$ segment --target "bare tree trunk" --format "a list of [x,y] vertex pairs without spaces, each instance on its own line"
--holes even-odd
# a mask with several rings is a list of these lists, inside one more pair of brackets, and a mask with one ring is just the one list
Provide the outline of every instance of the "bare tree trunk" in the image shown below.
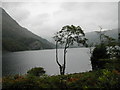
[[60,64],[58,60],[58,47],[57,46],[58,42],[56,40],[56,61],[59,66],[61,76],[63,73],[63,68]]
[[[66,65],[66,58],[67,48],[69,47],[68,42],[68,40],[66,40],[66,42],[64,50],[64,64],[62,65],[59,63],[58,58],[58,47],[57,46],[58,42],[56,40],[56,61],[59,66],[61,76],[62,75],[66,74],[65,73]],[[68,45],[68,46],[67,47],[67,45]]]
[[66,56],[68,45],[67,47],[68,43],[68,40],[66,40],[66,42],[64,50],[64,58],[63,71],[63,76],[65,74],[66,64]]
[[65,74],[66,62],[66,47],[64,50],[64,59],[63,70],[63,76]]

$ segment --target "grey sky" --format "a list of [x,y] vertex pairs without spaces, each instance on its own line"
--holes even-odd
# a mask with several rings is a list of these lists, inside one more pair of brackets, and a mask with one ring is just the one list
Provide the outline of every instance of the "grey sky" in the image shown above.
[[3,8],[8,12],[10,16],[11,16],[21,25],[36,34],[45,38],[52,37],[54,33],[61,29],[64,25],[69,25],[74,24],[72,25],[77,25],[81,26],[84,30],[86,32],[95,31],[93,30],[97,30],[100,28],[97,26],[101,26],[105,29],[111,29],[118,28],[118,3],[116,2],[38,2],[40,3],[32,2],[33,3],[27,2],[6,2],[2,3]]

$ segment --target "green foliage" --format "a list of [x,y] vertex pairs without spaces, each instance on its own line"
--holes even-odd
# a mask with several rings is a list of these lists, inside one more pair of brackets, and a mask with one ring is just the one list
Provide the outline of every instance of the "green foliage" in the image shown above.
[[102,69],[101,70],[93,71],[82,73],[77,73],[65,75],[49,76],[45,75],[47,76],[38,77],[34,76],[27,76],[29,75],[22,76],[18,75],[5,77],[3,79],[3,89],[31,89],[29,90],[34,89],[40,89],[44,88],[55,89],[60,90],[64,88],[66,89],[73,88],[103,88],[111,89],[114,88],[120,88],[120,81],[119,83],[120,79],[120,72],[116,70]]
[[[65,25],[67,26],[62,27],[62,29],[56,33],[57,34],[53,37],[56,42],[56,61],[58,65],[60,70],[60,74],[63,75],[65,74],[66,64],[66,57],[67,49],[71,46],[69,45],[73,45],[75,42],[78,43],[78,47],[81,43],[83,46],[87,46],[86,42],[87,40],[85,37],[85,36],[84,32],[80,26],[76,26],[72,25],[68,26],[70,25]],[[58,44],[64,45],[63,49],[64,47],[64,53],[63,51],[64,55],[63,57],[64,59],[63,64],[60,64],[58,60],[58,49],[57,51],[58,47]]]
[[8,90],[12,90],[10,89],[15,90],[22,89],[29,90],[33,89],[33,90],[39,87],[40,89],[38,82],[37,83],[37,78],[32,76],[31,77],[19,76],[19,74],[17,78],[15,78],[16,76],[17,75],[13,76],[10,76],[2,79],[5,79],[3,80],[4,84],[2,85],[3,87],[1,88]]
[[120,71],[120,59],[105,59],[107,60],[102,59],[107,62],[104,64],[104,67],[110,70],[115,70]]
[[117,42],[116,44],[115,39],[109,36],[108,36],[104,34],[106,33],[101,31],[102,29],[100,26],[100,31],[99,31],[97,31],[98,35],[99,35],[100,43],[99,45],[96,45],[92,53],[90,54],[92,54],[91,57],[91,62],[93,70],[106,68],[104,67],[105,65],[108,61],[102,59],[107,59],[116,58],[114,57],[118,58],[116,57],[120,55],[116,55],[118,54],[118,49],[116,48]]
[[95,47],[92,54],[91,58],[91,62],[93,70],[99,69],[104,67],[104,63],[107,63],[105,61],[101,61],[100,59],[104,59],[109,58],[109,53],[108,55],[106,46],[102,45]]
[[45,74],[45,70],[41,67],[34,67],[36,68],[32,68],[32,69],[27,71],[28,76],[29,75],[36,76],[40,76],[44,74]]
[[62,28],[59,32],[58,31],[54,37],[55,41],[59,43],[60,44],[65,44],[68,49],[69,45],[73,45],[74,42],[78,42],[76,43],[85,45],[86,44],[86,40],[87,40],[85,37],[85,33],[84,32],[80,26],[68,25],[67,25],[63,27]]
[[101,73],[102,73],[102,75],[98,77],[98,79],[99,83],[98,83],[101,87],[105,88],[109,88],[107,87],[112,88],[119,88],[120,86],[118,85],[119,83],[120,77],[119,76],[120,72],[119,74],[117,73],[115,72],[117,71],[112,70],[114,71],[106,70],[108,69],[103,69]]
[[24,43],[20,43],[19,41],[8,38],[4,39],[3,39],[2,43],[3,49],[10,51],[13,51],[11,52],[15,51],[19,51],[28,50],[28,48]]

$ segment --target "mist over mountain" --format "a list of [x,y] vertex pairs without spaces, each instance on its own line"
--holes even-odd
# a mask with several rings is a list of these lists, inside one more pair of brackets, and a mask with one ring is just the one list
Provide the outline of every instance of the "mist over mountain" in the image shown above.
[[[89,32],[85,33],[85,37],[88,39],[88,43],[87,41],[88,45],[89,45],[93,43],[95,45],[100,43],[99,36],[96,31],[91,31],[93,32]],[[101,32],[108,36],[114,38],[117,42],[118,40],[118,29],[114,29],[110,30],[103,31]],[[75,43],[69,47],[73,48],[77,48],[82,46],[77,46],[79,45]],[[49,40],[53,43],[55,43],[54,39],[52,38],[47,39]],[[60,44],[60,47],[64,47],[64,45],[61,46]]]
[[0,8],[2,9],[2,49],[8,51],[18,51],[31,50],[35,50],[48,49],[52,49],[54,48],[54,44],[51,43],[45,39],[36,35],[25,28],[21,26],[9,15],[7,13],[4,9]]
[[[87,39],[89,40],[89,43],[88,44],[94,43],[95,44],[99,44],[100,43],[99,36],[96,31],[92,31],[94,32],[89,32],[85,34]],[[118,39],[118,29],[114,29],[110,30],[102,31],[104,34],[113,38],[117,41]]]

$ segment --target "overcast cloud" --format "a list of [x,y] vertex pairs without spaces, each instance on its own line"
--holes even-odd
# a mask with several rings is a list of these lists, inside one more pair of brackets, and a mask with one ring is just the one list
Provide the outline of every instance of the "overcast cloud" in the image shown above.
[[19,3],[21,2],[6,2],[2,3],[3,8],[8,12],[10,16],[16,20],[21,26],[25,27],[29,30],[36,34],[45,38],[52,37],[54,33],[61,29],[64,25],[69,25],[74,24],[72,25],[77,25],[81,26],[84,30],[86,32],[94,31],[99,29],[98,25],[99,26],[101,26],[105,29],[111,29],[118,28],[118,3],[116,2],[58,2],[60,3],[54,2],[41,2],[37,3],[33,2],[31,3],[25,2]]

